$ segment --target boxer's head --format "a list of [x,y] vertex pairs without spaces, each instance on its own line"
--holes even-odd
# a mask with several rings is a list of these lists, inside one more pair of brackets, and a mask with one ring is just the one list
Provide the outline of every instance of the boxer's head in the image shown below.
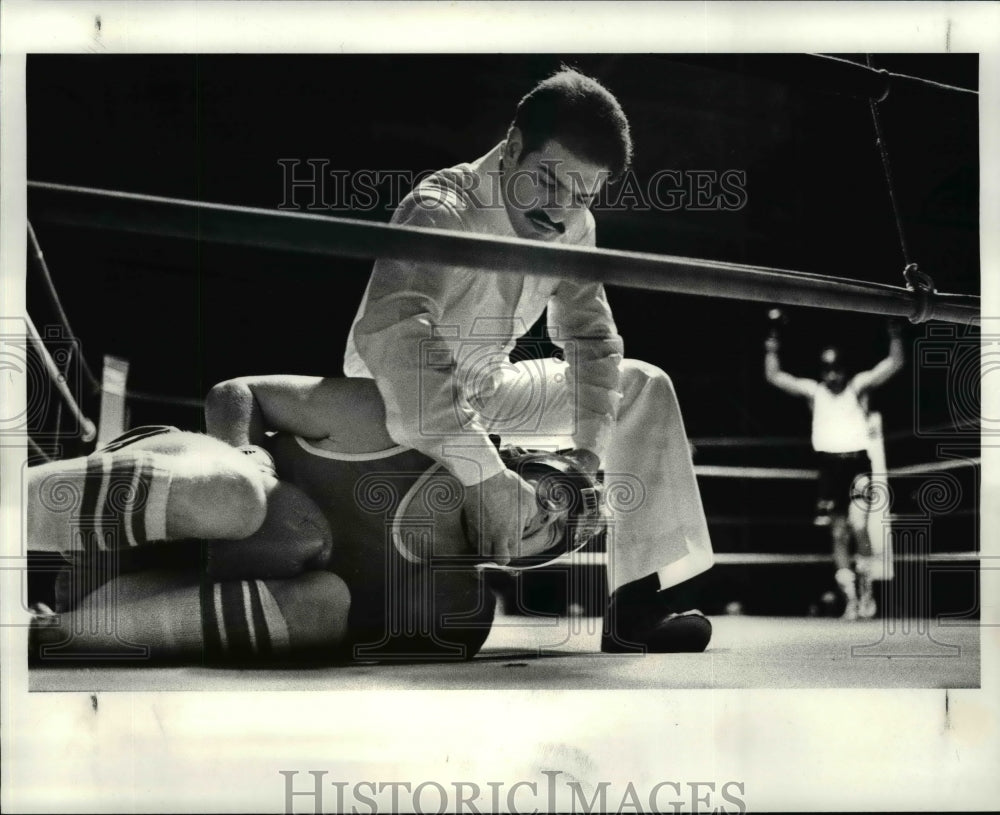
[[606,182],[619,179],[630,165],[632,148],[628,122],[616,98],[597,81],[570,69],[563,69],[537,85],[520,101],[503,147],[503,189],[505,206],[515,231],[522,237],[551,241],[577,226]]
[[[531,485],[535,492],[536,504],[515,508],[523,534],[511,547],[510,560],[504,568],[516,570],[540,566],[566,553],[581,548],[605,527],[602,479],[587,473],[569,456],[556,452],[540,451],[500,445],[499,437],[492,437],[504,464]],[[439,465],[427,472],[403,498],[393,521],[392,540],[398,552],[409,562],[473,567],[483,565],[464,505],[465,492],[458,480]]]
[[591,475],[581,470],[572,459],[557,452],[533,451],[511,446],[500,448],[500,456],[508,468],[516,472],[535,488],[538,506],[537,513],[529,520],[517,550],[513,552],[508,568],[521,569],[540,566],[566,553],[580,549],[604,529],[603,484]]
[[832,393],[838,394],[845,389],[847,381],[847,376],[842,353],[837,347],[829,346],[823,349],[820,358],[820,379]]

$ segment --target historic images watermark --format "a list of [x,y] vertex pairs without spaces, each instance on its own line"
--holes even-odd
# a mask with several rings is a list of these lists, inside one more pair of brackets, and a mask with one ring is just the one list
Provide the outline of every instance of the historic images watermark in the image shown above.
[[340,780],[325,770],[280,770],[285,813],[323,812],[380,813],[526,813],[551,812],[582,813],[628,812],[641,813],[743,813],[747,811],[745,782],[736,780],[718,781],[688,781],[664,780],[649,784],[621,783],[602,780],[594,782],[577,780],[558,770],[541,770],[539,778],[527,778],[511,782],[455,780],[445,782],[433,780],[414,781]]
[[931,323],[927,325],[923,336],[916,340],[913,347],[913,394],[937,394],[939,402],[935,406],[946,405],[947,417],[929,408],[933,406],[918,398],[913,401],[913,431],[917,437],[936,440],[942,443],[958,443],[976,441],[982,436],[995,436],[1000,428],[998,417],[985,415],[982,411],[982,384],[986,376],[1000,367],[1000,335],[994,332],[986,333],[977,326],[940,325]]
[[[630,169],[614,184],[591,188],[576,171],[567,171],[561,177],[565,183],[561,185],[545,184],[549,178],[528,170],[513,170],[506,173],[492,171],[483,177],[474,173],[448,174],[446,184],[459,184],[462,194],[474,197],[483,208],[503,208],[506,201],[522,210],[549,207],[568,202],[598,211],[737,211],[744,208],[748,199],[746,171],[733,168],[721,169],[661,169],[643,178]],[[419,184],[434,172],[393,169],[376,170],[368,169],[346,170],[331,168],[330,159],[314,158],[278,158],[282,193],[278,209],[334,213],[393,212],[412,190],[415,206],[431,208],[441,206],[441,197],[431,190],[421,190]],[[544,193],[525,194],[525,189],[545,189]],[[558,162],[542,162],[554,171]],[[530,186],[519,184],[525,177],[531,182]]]
[[84,435],[86,430],[78,414],[69,409],[61,410],[65,400],[78,405],[83,397],[83,385],[79,366],[72,363],[82,357],[79,342],[58,325],[47,325],[37,328],[28,319],[19,317],[0,320],[0,370],[9,377],[24,377],[26,400],[23,405],[8,399],[0,408],[0,438],[11,437],[17,441],[27,435],[44,446]]
[[[503,437],[512,434],[522,437],[562,435],[571,436],[578,432],[578,385],[565,362],[579,357],[581,343],[573,339],[560,337],[556,326],[549,327],[546,338],[530,337],[528,326],[517,318],[476,316],[466,333],[461,325],[441,325],[433,327],[432,336],[420,339],[416,367],[420,435],[438,437],[447,412],[448,426],[459,429],[459,435],[475,434],[484,428]],[[442,379],[453,381],[460,398],[451,398],[451,391],[443,388]],[[509,358],[515,344],[515,338],[519,338],[519,355],[524,358],[515,363]],[[470,410],[475,415],[478,425],[469,427]],[[558,344],[556,355],[549,356],[550,343]],[[551,416],[558,416],[558,430],[552,426]]]

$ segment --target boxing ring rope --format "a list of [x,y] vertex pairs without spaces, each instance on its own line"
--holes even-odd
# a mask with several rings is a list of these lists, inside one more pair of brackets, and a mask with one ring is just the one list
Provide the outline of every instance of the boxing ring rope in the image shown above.
[[53,460],[51,456],[47,453],[29,436],[27,439],[27,444],[31,452],[32,456],[39,458],[46,462],[49,462]]
[[[819,471],[814,469],[779,468],[715,465],[694,465],[696,475],[704,477],[730,477],[754,479],[798,480],[819,478]],[[969,466],[977,466],[981,464],[981,458],[968,458],[949,461],[910,465],[888,469],[886,476],[910,475],[944,471]]]
[[[805,553],[751,553],[717,552],[713,554],[713,565],[739,566],[746,565],[787,565],[816,564],[829,565],[834,563],[833,554]],[[916,554],[904,553],[893,553],[892,560],[901,563],[958,563],[979,562],[982,556],[977,550],[956,552]],[[563,555],[551,562],[548,566],[606,566],[608,562],[607,554],[602,552],[578,552],[571,555]]]
[[[52,279],[51,274],[35,232],[29,220],[27,224],[27,231],[32,250],[42,277],[58,317],[69,337],[76,337]],[[100,383],[90,367],[84,355],[80,352],[79,357],[81,368],[92,390],[96,393],[100,388]]]
[[791,447],[806,446],[810,444],[809,439],[802,437],[755,436],[713,436],[709,437],[689,437],[690,444],[697,448],[712,448],[735,447],[743,448],[748,446],[761,447]]
[[[715,553],[714,558],[715,565],[769,565],[832,564],[834,560],[832,555],[811,553],[791,554],[763,553]],[[906,553],[898,553],[893,556],[893,561],[905,563],[962,563],[980,560],[980,553],[969,551],[965,552],[933,553],[917,555]]]
[[934,319],[967,325],[979,323],[979,297],[920,290],[803,272],[664,255],[546,244],[541,242],[385,224],[306,213],[269,210],[31,181],[27,183],[33,206],[50,220],[67,225],[116,230],[335,257],[402,259],[479,267],[491,271],[522,274],[526,268],[539,275],[608,283],[631,288],[853,311],[909,318],[913,322]]
[[164,395],[131,390],[127,390],[126,395],[128,399],[140,402],[144,402],[160,404],[166,404],[192,408],[201,410],[204,406],[204,400],[196,397],[184,397]]
[[[803,437],[755,436],[712,436],[708,437],[693,437],[688,440],[697,448],[746,447],[809,447],[810,439]],[[971,424],[957,424],[953,422],[945,422],[925,428],[924,433],[931,434],[946,431],[951,432],[957,430],[972,432],[979,432],[979,426]],[[905,430],[898,430],[883,436],[886,442],[903,440],[911,437],[912,433]]]
[[[886,99],[894,88],[925,92],[942,92],[974,104],[978,101],[979,92],[967,88],[869,66],[849,60],[822,54],[789,54],[771,55],[755,54],[753,60],[748,63],[742,56],[712,55],[710,66],[737,74],[754,76],[812,92],[826,93],[882,102]],[[699,55],[695,62],[680,55],[670,55],[671,61],[697,65],[702,68],[706,66],[704,55]]]
[[695,475],[703,477],[732,477],[752,479],[801,480],[818,478],[818,471],[811,469],[777,468],[742,466],[708,465],[695,465]]

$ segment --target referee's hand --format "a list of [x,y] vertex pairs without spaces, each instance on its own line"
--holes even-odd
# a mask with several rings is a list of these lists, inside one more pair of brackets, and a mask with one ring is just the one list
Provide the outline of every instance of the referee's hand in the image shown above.
[[465,487],[464,511],[467,522],[470,546],[481,562],[493,562],[504,567],[511,559],[511,552],[516,550],[524,529],[538,511],[534,488],[512,470],[503,470],[480,484]]

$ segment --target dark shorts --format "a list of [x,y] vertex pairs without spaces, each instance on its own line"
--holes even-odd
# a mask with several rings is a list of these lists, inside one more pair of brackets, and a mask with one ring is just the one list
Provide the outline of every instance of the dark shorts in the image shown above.
[[846,513],[852,498],[856,493],[854,484],[859,475],[871,475],[871,463],[866,450],[846,453],[818,453],[819,463],[819,487],[818,502],[826,511],[838,514]]
[[488,572],[471,569],[458,570],[441,567],[408,563],[390,551],[394,564],[387,569],[375,557],[368,562],[365,576],[358,575],[348,582],[352,597],[348,625],[347,657],[363,661],[460,661],[470,659],[477,654],[489,635],[493,623],[496,602]]

